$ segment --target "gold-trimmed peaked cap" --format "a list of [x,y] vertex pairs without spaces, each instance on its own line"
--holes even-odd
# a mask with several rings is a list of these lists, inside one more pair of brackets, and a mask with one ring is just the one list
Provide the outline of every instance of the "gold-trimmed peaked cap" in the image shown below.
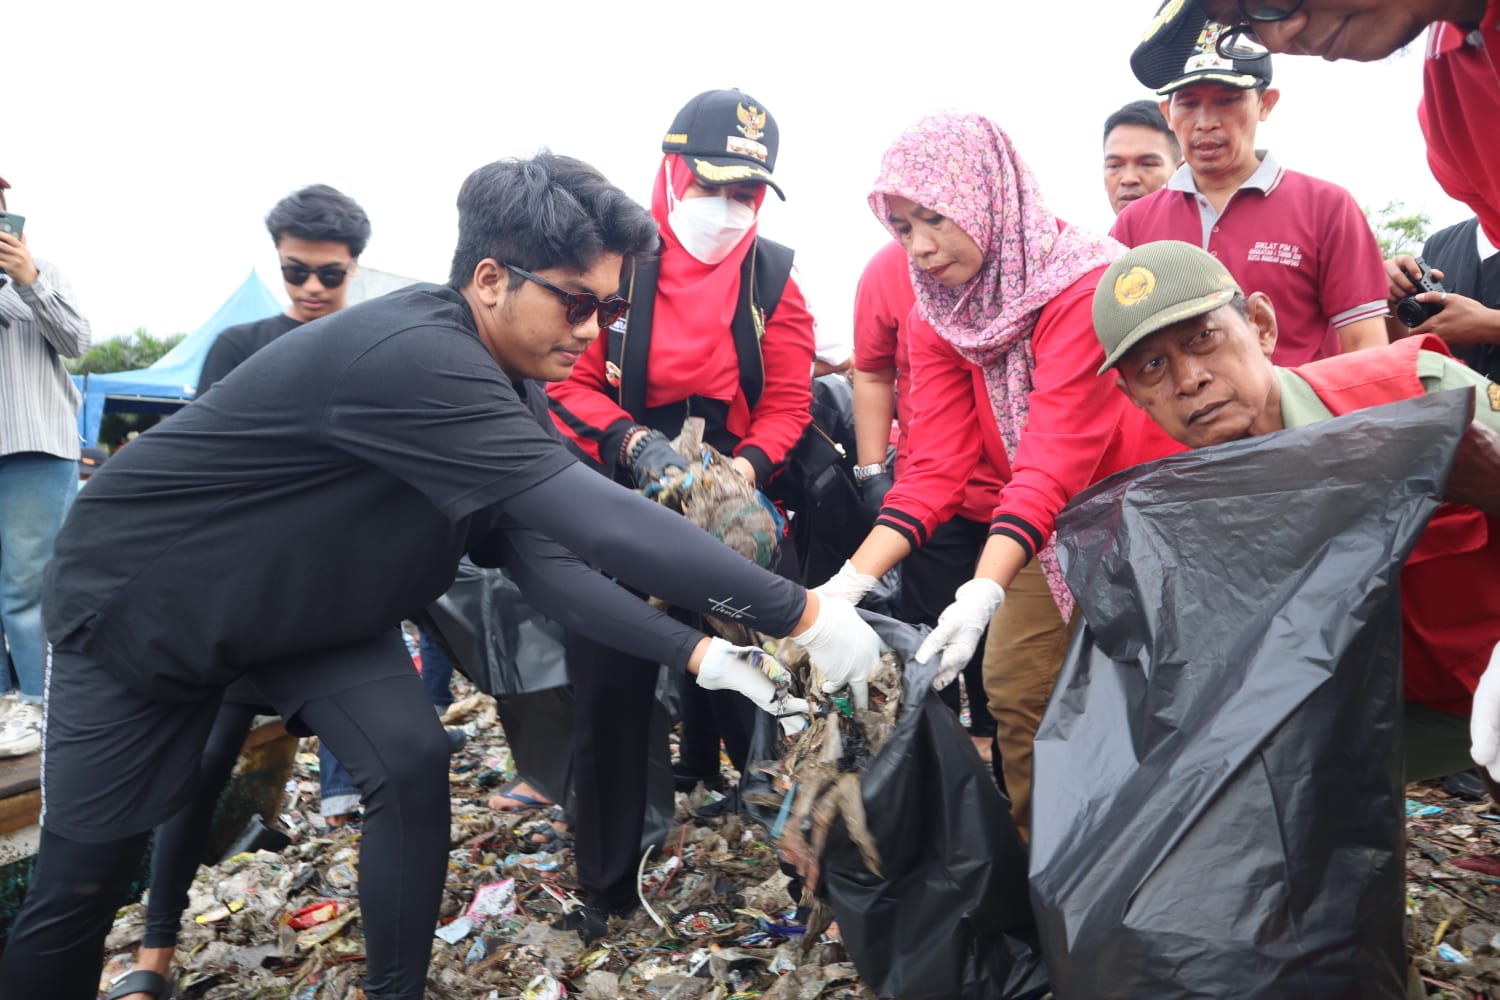
[[1133,247],[1108,267],[1096,288],[1092,310],[1094,330],[1106,356],[1098,374],[1103,375],[1132,347],[1147,336],[1173,324],[1209,312],[1229,303],[1242,289],[1217,258],[1198,247],[1182,241],[1162,240]]
[[1270,54],[1253,59],[1226,60],[1216,52],[1218,37],[1229,28],[1210,19],[1195,0],[1165,0],[1130,59],[1132,71],[1142,84],[1163,96],[1192,83],[1213,82],[1240,89],[1250,89],[1269,85],[1273,77]]
[[784,201],[784,194],[772,177],[779,144],[779,127],[763,104],[736,88],[704,92],[692,98],[677,114],[663,139],[662,152],[680,154],[703,185],[719,186],[748,181],[767,183]]

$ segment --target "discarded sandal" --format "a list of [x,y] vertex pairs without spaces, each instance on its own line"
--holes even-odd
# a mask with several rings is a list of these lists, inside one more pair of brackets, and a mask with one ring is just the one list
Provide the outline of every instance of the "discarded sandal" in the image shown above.
[[127,973],[114,984],[110,992],[106,995],[105,1000],[117,1000],[135,993],[145,993],[159,1000],[169,1000],[173,995],[173,982],[157,972],[139,969]]
[[[529,785],[522,779],[518,779],[503,787],[497,794],[488,800],[489,807],[494,810],[515,812],[529,809],[550,807],[554,804],[550,801],[517,791],[518,786]],[[517,804],[509,805],[503,803],[508,799]]]

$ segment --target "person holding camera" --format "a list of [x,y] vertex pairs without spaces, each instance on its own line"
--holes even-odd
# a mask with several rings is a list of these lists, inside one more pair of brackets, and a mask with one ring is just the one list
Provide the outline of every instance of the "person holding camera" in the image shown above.
[[1489,242],[1476,216],[1437,232],[1427,239],[1420,257],[1398,255],[1385,262],[1390,287],[1391,317],[1386,321],[1392,341],[1411,335],[1432,334],[1441,337],[1456,357],[1493,381],[1500,376],[1500,250]]
[[81,356],[91,344],[91,326],[75,306],[71,288],[54,265],[33,257],[24,237],[24,217],[8,213],[4,191],[11,186],[0,178],[0,758],[34,753],[41,745],[45,653],[41,605],[44,567],[52,555],[54,541],[77,490],[80,443],[76,417],[81,398],[61,360]]
[[1194,3],[1180,4],[1182,15],[1149,34],[1130,57],[1137,78],[1164,98],[1160,106],[1179,142],[1185,161],[1163,188],[1124,207],[1110,233],[1129,247],[1167,238],[1194,243],[1220,259],[1241,284],[1271,292],[1288,321],[1277,348],[1276,363],[1292,364],[1389,342],[1384,325],[1386,284],[1379,247],[1363,214],[1348,191],[1326,181],[1283,168],[1269,151],[1256,149],[1256,130],[1278,104],[1282,93],[1272,86],[1271,57],[1226,59],[1215,47],[1226,26],[1203,18]]

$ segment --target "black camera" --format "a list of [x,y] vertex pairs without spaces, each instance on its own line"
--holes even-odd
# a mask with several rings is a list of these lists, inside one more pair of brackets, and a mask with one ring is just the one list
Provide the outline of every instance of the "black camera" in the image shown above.
[[[1419,302],[1414,295],[1402,298],[1396,302],[1394,311],[1397,319],[1410,329],[1416,329],[1429,318],[1442,310],[1441,304],[1430,302]],[[1418,293],[1431,291],[1440,292],[1446,291],[1442,283],[1433,277],[1431,270],[1423,258],[1416,257],[1415,262],[1421,273],[1413,279],[1418,288]]]

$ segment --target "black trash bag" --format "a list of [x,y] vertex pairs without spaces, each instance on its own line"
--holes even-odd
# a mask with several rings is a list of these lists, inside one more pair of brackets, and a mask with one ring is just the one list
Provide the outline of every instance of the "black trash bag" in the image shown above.
[[1399,745],[1401,712],[1399,571],[1437,504],[1473,402],[1470,393],[1446,393],[1365,410],[1299,429],[1172,457],[1110,478],[1076,498],[1058,520],[1059,553],[1086,622],[1075,637],[1035,742],[1030,888],[1055,993],[1059,1000],[1109,998],[1402,998],[1405,994],[1403,799]]
[[[1048,984],[1026,891],[1026,851],[1011,818],[1009,805],[958,719],[931,689],[937,659],[922,667],[913,656],[926,630],[861,610],[861,614],[905,661],[902,711],[892,735],[870,760],[860,782],[868,829],[880,852],[882,875],[869,872],[840,820],[833,824],[820,865],[818,893],[827,899],[839,924],[840,935],[866,985],[878,995],[913,1000],[1016,1000],[1040,995]],[[775,811],[757,807],[751,815],[770,826],[775,822]],[[754,753],[751,759],[763,759],[775,753]]]
[[[479,567],[464,558],[452,588],[426,609],[421,622],[451,661],[480,690],[494,697],[518,774],[569,813],[573,812],[573,767],[574,697],[567,673],[566,628],[540,614],[527,601],[513,580],[501,569]],[[661,702],[661,692],[673,685],[658,683],[658,699],[653,703],[647,786],[647,806],[641,846],[661,845],[672,830],[675,804],[668,739],[671,724],[668,708]]]

